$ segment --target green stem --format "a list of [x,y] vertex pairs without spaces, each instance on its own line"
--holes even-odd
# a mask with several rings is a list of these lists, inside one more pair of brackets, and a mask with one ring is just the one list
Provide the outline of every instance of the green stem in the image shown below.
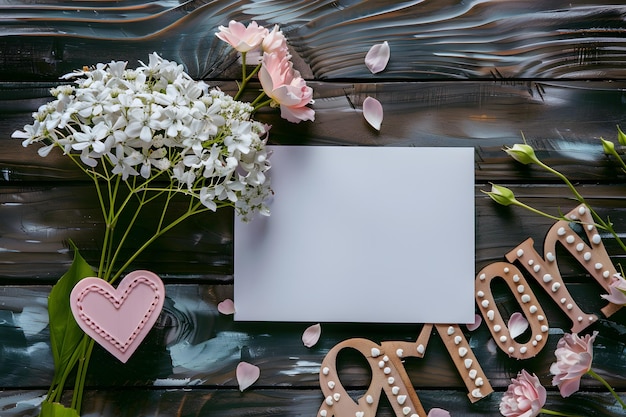
[[242,52],[242,80],[238,91],[233,98],[237,100],[240,98],[248,83],[258,72],[263,64],[259,63],[253,70],[250,74],[247,74],[246,57],[246,52]]
[[565,413],[554,411],[548,409],[542,408],[540,411],[540,413],[545,414],[557,416],[570,417],[580,417],[580,416],[572,414]]
[[145,197],[145,192],[144,194],[140,199],[139,207],[134,212],[129,224],[128,224],[124,233],[117,244],[117,248],[112,255],[105,269],[104,274],[100,277],[110,283],[114,282],[115,278],[111,279],[112,273],[113,275],[114,266],[126,240],[130,234],[130,232],[138,218],[139,215],[144,205]]
[[518,200],[514,200],[511,204],[513,204],[523,208],[531,212],[542,216],[553,220],[560,221],[565,219],[562,217],[554,216],[548,213],[544,212],[541,211],[523,203]]
[[79,364],[74,391],[72,402],[72,406],[77,412],[80,415],[82,404],[83,395],[87,371],[94,345],[94,340],[88,337],[86,344],[82,347],[83,355],[79,360]]
[[622,169],[626,171],[626,164],[622,158],[613,147],[611,150],[611,154],[619,161],[622,167]]
[[[78,360],[80,356],[80,349],[76,349],[73,353],[68,362],[68,365],[64,368],[63,372],[58,379],[56,386],[53,383],[52,387],[54,387],[50,392],[50,394],[47,399],[50,402],[60,402],[66,380],[73,369]],[[83,340],[81,340],[81,344],[88,336],[83,335]]]
[[[261,93],[255,98],[256,99],[249,104],[255,108],[255,112],[259,107],[257,107],[257,105],[266,95],[265,91],[261,91]],[[269,104],[271,101],[271,99],[269,99],[262,103],[266,103]]]
[[565,183],[574,195],[577,201],[587,206],[593,217],[597,227],[607,231],[616,239],[616,241],[625,252],[626,250],[626,246],[617,233],[610,222],[605,222],[589,204],[587,204],[585,199],[577,190],[565,175],[547,165],[540,161],[536,161],[538,165],[559,178]]
[[606,380],[594,371],[591,369],[589,369],[588,374],[603,384],[615,398],[619,404],[620,404],[623,409],[626,409],[626,404],[618,395]]
[[[267,100],[255,105],[254,107],[254,111],[256,111],[261,108],[267,105],[270,105],[273,99],[269,99]],[[264,94],[264,93],[260,95],[261,98]]]
[[147,240],[144,243],[119,269],[115,275],[111,278],[110,282],[114,282],[121,275],[124,270],[128,268],[137,257],[159,237],[186,219],[192,216],[210,210],[207,208],[202,206],[202,204],[198,202],[192,208],[182,215],[160,230],[156,232]]

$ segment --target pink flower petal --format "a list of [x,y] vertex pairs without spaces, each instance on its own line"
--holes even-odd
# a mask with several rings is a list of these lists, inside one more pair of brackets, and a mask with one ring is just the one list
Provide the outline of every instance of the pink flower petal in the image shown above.
[[240,391],[243,391],[257,381],[260,375],[260,369],[256,366],[246,362],[240,362],[236,369],[236,375],[239,386]]
[[449,411],[439,408],[432,408],[428,413],[428,417],[450,417],[451,415]]
[[363,113],[364,117],[369,124],[377,130],[380,130],[383,119],[383,109],[381,103],[377,100],[371,97],[366,97],[363,103]]
[[303,332],[302,337],[302,341],[305,346],[310,348],[315,345],[318,341],[320,337],[321,333],[321,326],[319,323],[314,325],[310,326]]
[[520,312],[516,312],[511,315],[508,324],[509,331],[512,338],[515,338],[525,332],[529,325],[529,324],[525,317]]
[[365,60],[365,64],[370,71],[374,74],[382,71],[385,69],[390,58],[390,49],[387,41],[382,42],[384,43],[373,45],[366,55]]
[[495,340],[492,338],[491,337],[487,343],[487,349],[490,353],[494,354],[496,353],[498,348],[497,347]]
[[217,305],[217,309],[221,314],[230,315],[235,313],[235,309],[233,300],[229,299],[225,299]]
[[466,327],[468,330],[469,331],[473,331],[477,329],[481,324],[482,322],[482,318],[480,315],[476,314],[475,316],[475,320],[473,324],[467,324]]

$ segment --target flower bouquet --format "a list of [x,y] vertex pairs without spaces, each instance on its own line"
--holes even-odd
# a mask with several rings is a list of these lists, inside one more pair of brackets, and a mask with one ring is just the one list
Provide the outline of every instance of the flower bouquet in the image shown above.
[[[125,62],[100,63],[61,77],[75,82],[51,89],[54,100],[40,107],[33,115],[34,122],[15,132],[12,137],[23,139],[23,147],[39,143],[38,155],[45,156],[57,148],[93,181],[105,227],[99,262],[94,269],[81,257],[75,247],[73,264],[52,289],[48,305],[51,346],[55,368],[53,380],[41,408],[41,416],[79,416],[89,360],[94,342],[77,324],[70,307],[70,293],[78,282],[93,275],[108,283],[114,283],[124,274],[140,254],[162,235],[190,217],[228,207],[245,220],[250,220],[255,213],[270,215],[265,200],[272,192],[266,173],[270,168],[270,154],[266,148],[269,126],[253,119],[255,111],[264,106],[281,107],[281,116],[292,122],[314,119],[314,111],[307,106],[312,100],[312,90],[293,67],[285,38],[277,26],[271,32],[253,22],[247,26],[233,21],[227,27],[220,27],[217,35],[242,54],[242,79],[238,93],[233,97],[200,81],[193,80],[180,65],[162,58],[156,53],[151,54],[147,62],[132,70]],[[146,212],[158,213],[156,226],[131,256],[124,258],[123,251]],[[258,72],[263,90],[250,104],[238,100],[248,83]],[[60,403],[67,380],[76,369],[72,402],[68,407]],[[173,197],[184,198],[186,210],[171,216]],[[254,69],[248,73],[246,53],[257,56]]]

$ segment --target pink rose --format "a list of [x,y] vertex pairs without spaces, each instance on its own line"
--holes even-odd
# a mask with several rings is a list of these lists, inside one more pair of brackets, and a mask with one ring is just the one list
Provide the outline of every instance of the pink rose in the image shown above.
[[611,282],[609,286],[609,295],[601,295],[601,297],[612,303],[620,305],[626,305],[626,280],[618,273],[613,275]]
[[286,57],[286,59],[290,59],[291,57],[289,53],[286,39],[282,32],[279,29],[278,25],[275,25],[273,29],[265,36],[262,42],[262,49],[264,53],[277,53],[280,58]]
[[593,357],[593,343],[598,332],[596,331],[591,335],[586,335],[581,337],[576,334],[566,334],[558,341],[555,353],[557,361],[551,365],[550,371],[554,376],[552,382],[553,386],[558,386],[562,397],[567,397],[579,390],[581,377],[587,373],[591,368]]
[[531,375],[526,371],[522,370],[515,379],[511,379],[511,383],[502,398],[499,409],[502,415],[508,417],[534,417],[540,414],[542,408],[546,401],[546,390],[541,384],[535,374]]
[[282,56],[278,53],[274,52],[272,53],[265,53],[263,57],[263,64],[259,72],[259,79],[264,91],[267,95],[273,101],[272,105],[279,105],[281,110],[281,117],[291,122],[296,123],[305,120],[314,120],[314,111],[305,105],[313,102],[312,97],[313,90],[307,86],[305,80],[300,76],[299,72],[292,68],[292,64],[286,57]]
[[228,27],[220,26],[218,28],[220,32],[216,33],[217,37],[231,45],[235,49],[240,52],[244,53],[256,48],[261,44],[264,38],[268,34],[268,30],[253,21],[247,27],[241,23],[231,20],[229,23]]

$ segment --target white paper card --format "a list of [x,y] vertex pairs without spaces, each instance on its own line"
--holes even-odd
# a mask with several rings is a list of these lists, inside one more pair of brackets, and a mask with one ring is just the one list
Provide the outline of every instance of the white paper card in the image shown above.
[[235,220],[234,284],[235,320],[244,321],[439,323],[474,323],[474,148],[273,146],[271,181],[275,195],[270,203],[271,217],[256,216],[249,224]]

